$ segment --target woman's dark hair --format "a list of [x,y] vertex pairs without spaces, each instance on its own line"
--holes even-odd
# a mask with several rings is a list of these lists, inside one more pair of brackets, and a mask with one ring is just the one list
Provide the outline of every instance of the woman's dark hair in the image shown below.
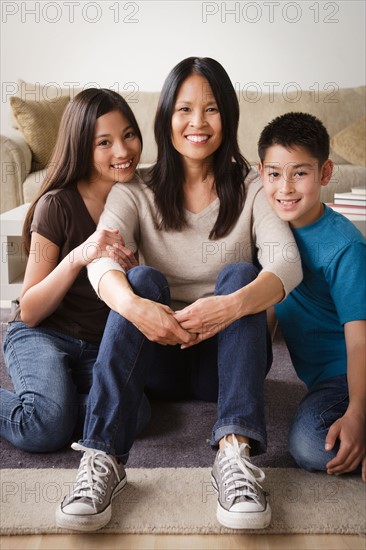
[[93,166],[92,160],[95,123],[98,118],[110,112],[119,111],[128,119],[142,146],[142,136],[134,114],[126,101],[120,94],[108,89],[89,88],[77,94],[73,100],[68,103],[62,117],[57,140],[51,159],[48,164],[46,176],[38,193],[33,200],[27,213],[23,227],[23,239],[26,250],[29,254],[31,235],[30,230],[36,205],[40,198],[50,190],[64,188],[70,184],[90,177]]
[[221,118],[222,130],[222,143],[214,154],[212,168],[216,192],[220,201],[218,216],[208,238],[220,238],[228,234],[240,215],[244,202],[244,180],[251,167],[240,152],[237,139],[237,132],[239,120],[239,105],[236,93],[228,75],[220,63],[210,58],[189,57],[177,64],[168,75],[163,86],[157,109],[154,128],[158,151],[157,161],[150,173],[149,185],[154,193],[156,206],[161,216],[160,229],[181,230],[186,224],[183,195],[184,172],[181,156],[174,147],[172,141],[172,116],[179,88],[186,79],[193,74],[201,75],[207,80],[217,103]]

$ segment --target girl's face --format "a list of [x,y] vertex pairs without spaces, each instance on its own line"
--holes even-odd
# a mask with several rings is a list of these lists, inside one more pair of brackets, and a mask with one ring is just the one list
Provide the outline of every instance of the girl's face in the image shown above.
[[220,146],[222,141],[222,129],[221,118],[215,98],[208,82],[203,76],[196,74],[191,74],[181,85],[178,92],[172,115],[172,142],[174,147],[183,157],[186,162],[207,162],[210,158]]
[[130,181],[134,173],[140,158],[141,150],[141,143],[134,130],[130,122],[121,112],[116,110],[101,116],[96,120],[94,135],[93,152],[93,166],[94,164],[93,176],[102,181],[110,183]]

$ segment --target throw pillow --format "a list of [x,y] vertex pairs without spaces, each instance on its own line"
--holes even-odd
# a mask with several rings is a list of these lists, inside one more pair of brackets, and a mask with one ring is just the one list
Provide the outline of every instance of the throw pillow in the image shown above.
[[10,103],[19,128],[32,152],[32,158],[33,164],[32,171],[45,168],[51,157],[56,141],[59,127],[63,112],[70,99],[69,97],[61,97],[57,99],[36,101],[32,100],[26,101],[14,96],[10,98]]
[[353,165],[366,165],[366,117],[362,117],[336,134],[331,140],[331,147],[335,152]]

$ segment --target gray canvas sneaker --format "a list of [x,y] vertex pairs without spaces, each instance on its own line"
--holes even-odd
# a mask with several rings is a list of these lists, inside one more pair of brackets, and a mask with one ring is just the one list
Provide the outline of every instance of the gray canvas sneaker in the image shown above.
[[261,529],[267,527],[271,520],[271,510],[264,491],[259,483],[264,480],[265,476],[264,472],[249,461],[249,445],[245,443],[239,444],[237,438],[232,434],[233,444],[229,443],[225,436],[225,448],[217,453],[212,472],[212,484],[218,492],[217,519],[224,526],[235,529]]
[[77,475],[76,481],[69,495],[65,497],[56,512],[56,526],[66,529],[82,531],[93,531],[103,527],[111,520],[113,498],[123,489],[127,482],[126,474],[122,464],[118,464],[115,458],[102,451],[91,449],[73,442],[72,449],[84,452]]

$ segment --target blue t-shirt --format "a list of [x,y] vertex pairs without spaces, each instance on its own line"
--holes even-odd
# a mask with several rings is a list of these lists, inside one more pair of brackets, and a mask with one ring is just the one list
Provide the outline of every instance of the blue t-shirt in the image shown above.
[[348,219],[325,205],[324,215],[312,225],[292,230],[301,256],[304,276],[302,283],[295,288],[283,302],[275,306],[276,313],[289,350],[292,361],[298,376],[309,388],[320,381],[347,373],[347,358],[345,338],[343,325],[347,322],[366,319],[366,241],[360,232]]

